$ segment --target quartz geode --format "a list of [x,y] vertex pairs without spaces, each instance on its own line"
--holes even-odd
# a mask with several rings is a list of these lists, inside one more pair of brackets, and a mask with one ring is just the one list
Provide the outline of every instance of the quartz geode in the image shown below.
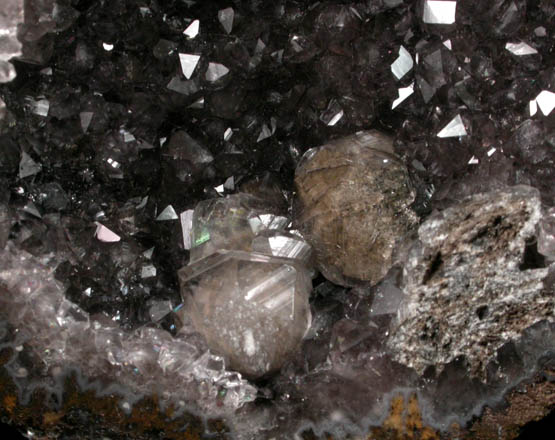
[[297,189],[296,223],[314,249],[318,268],[326,278],[337,284],[349,286],[361,281],[377,282],[384,276],[392,265],[395,246],[411,229],[416,223],[416,216],[409,207],[415,198],[406,167],[393,152],[391,137],[373,130],[332,141],[323,146],[307,150],[296,170],[295,181]]
[[[496,0],[431,1],[427,0],[220,2],[180,0],[2,0],[0,10],[0,245],[0,415],[35,438],[196,438],[279,439],[302,438],[434,438],[454,438],[514,438],[522,425],[553,411],[554,319],[532,324],[516,342],[499,329],[503,343],[487,367],[487,384],[469,376],[468,365],[457,357],[439,371],[428,368],[424,377],[394,359],[387,342],[391,321],[404,294],[396,266],[380,282],[346,289],[317,276],[310,299],[312,325],[294,354],[276,373],[255,381],[229,369],[229,363],[209,349],[181,305],[178,270],[188,264],[214,279],[243,278],[239,265],[258,282],[270,277],[269,294],[292,283],[293,277],[281,259],[304,242],[290,232],[259,225],[287,222],[282,218],[263,217],[227,228],[225,219],[209,234],[202,228],[184,237],[192,210],[200,201],[240,192],[255,193],[268,202],[276,192],[283,200],[282,213],[291,206],[294,171],[306,149],[373,127],[391,133],[395,150],[418,190],[413,209],[423,215],[455,205],[469,195],[524,183],[538,189],[547,212],[538,225],[537,249],[551,265],[555,257],[555,168],[553,38],[554,1]],[[525,240],[523,273],[544,270],[532,243]],[[253,340],[235,327],[238,357],[252,351]],[[413,238],[411,233],[394,254],[397,264]],[[253,318],[268,309],[264,304],[271,296],[262,294]],[[263,182],[274,182],[276,191],[252,191]],[[555,278],[552,265],[542,283],[546,289]],[[202,263],[212,261],[218,266],[208,270]]]
[[406,296],[399,309],[397,320],[387,344],[397,360],[423,373],[427,365],[439,368],[463,355],[468,362],[470,375],[486,379],[486,367],[494,358],[497,351],[506,341],[518,339],[525,329],[544,319],[553,319],[555,308],[553,281],[548,279],[548,268],[544,267],[542,255],[537,254],[535,232],[541,217],[541,204],[538,190],[524,185],[472,196],[456,205],[431,216],[419,228],[417,241],[409,252],[404,269],[404,290]]
[[217,353],[224,356],[229,367],[253,378],[278,370],[299,347],[301,340],[310,326],[311,316],[308,297],[312,287],[310,273],[307,266],[310,256],[310,247],[301,237],[282,231],[290,223],[287,218],[273,214],[264,207],[264,202],[253,196],[239,193],[224,199],[213,199],[201,202],[193,213],[191,236],[191,263],[179,271],[179,276],[184,304],[183,312],[188,314],[195,327],[205,338],[210,348]]

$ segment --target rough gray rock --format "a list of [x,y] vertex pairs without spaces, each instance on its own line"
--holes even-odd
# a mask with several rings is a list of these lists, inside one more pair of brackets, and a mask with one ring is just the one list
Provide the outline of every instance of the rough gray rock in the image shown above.
[[404,289],[406,296],[401,305],[388,345],[398,360],[422,373],[429,364],[439,368],[462,355],[468,360],[471,375],[485,380],[485,368],[500,346],[509,340],[517,340],[525,329],[542,320],[553,319],[555,300],[552,283],[548,281],[548,272],[543,259],[536,251],[534,234],[541,217],[541,204],[538,190],[530,187],[517,186],[507,189],[471,196],[455,206],[433,215],[420,226],[418,233],[419,238],[409,253],[404,270]]

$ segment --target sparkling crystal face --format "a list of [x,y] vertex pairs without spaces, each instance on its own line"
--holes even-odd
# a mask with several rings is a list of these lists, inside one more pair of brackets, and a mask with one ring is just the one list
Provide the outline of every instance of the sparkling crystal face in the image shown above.
[[277,371],[296,352],[311,322],[311,314],[308,300],[312,285],[307,263],[310,257],[310,247],[301,237],[282,231],[291,222],[285,217],[269,212],[263,201],[246,194],[237,194],[231,197],[203,201],[194,210],[189,230],[191,246],[191,263],[178,272],[184,306],[179,310],[178,315],[187,315],[199,333],[203,335],[211,350],[225,358],[231,368],[253,378]]

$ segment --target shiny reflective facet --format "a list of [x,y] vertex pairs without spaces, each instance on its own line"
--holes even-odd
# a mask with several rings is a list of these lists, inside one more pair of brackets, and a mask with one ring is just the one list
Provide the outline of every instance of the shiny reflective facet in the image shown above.
[[180,53],[179,56],[181,66],[184,76],[188,79],[190,79],[200,59],[200,55]]
[[413,68],[414,64],[412,57],[408,51],[402,46],[399,49],[399,56],[391,66],[391,70],[394,75],[398,80],[400,79]]
[[455,137],[466,136],[467,134],[464,124],[460,115],[458,115],[450,121],[436,136],[442,138]]
[[218,11],[218,19],[225,31],[229,34],[231,33],[233,27],[234,17],[234,12],[233,8],[229,7],[225,9],[223,9]]
[[423,22],[429,24],[453,24],[455,21],[457,1],[430,0],[426,0],[424,4]]

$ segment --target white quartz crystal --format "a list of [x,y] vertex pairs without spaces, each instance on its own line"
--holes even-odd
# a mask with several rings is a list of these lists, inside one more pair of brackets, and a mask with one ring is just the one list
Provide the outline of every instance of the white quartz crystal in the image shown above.
[[311,288],[311,278],[307,263],[310,258],[311,248],[303,239],[282,230],[289,223],[288,219],[268,211],[258,199],[244,194],[237,194],[227,198],[214,199],[201,202],[194,211],[191,239],[191,263],[179,271],[181,291],[185,306],[181,312],[189,317],[197,330],[203,335],[212,351],[223,356],[229,367],[251,377],[259,377],[279,369],[295,352],[310,325],[311,316],[308,298]]

